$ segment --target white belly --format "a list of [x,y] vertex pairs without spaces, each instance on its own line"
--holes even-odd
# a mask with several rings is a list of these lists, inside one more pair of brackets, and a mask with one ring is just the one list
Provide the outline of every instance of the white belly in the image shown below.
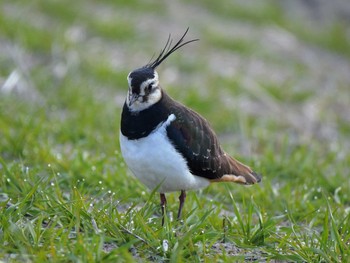
[[174,191],[196,189],[208,186],[209,184],[209,180],[191,174],[188,168],[185,160],[175,149],[168,139],[166,133],[166,126],[175,119],[175,115],[170,115],[167,121],[163,123],[163,125],[146,137],[136,140],[128,140],[125,136],[120,133],[120,145],[122,154],[126,163],[135,176],[145,185],[152,190],[159,186],[158,191],[162,193]]

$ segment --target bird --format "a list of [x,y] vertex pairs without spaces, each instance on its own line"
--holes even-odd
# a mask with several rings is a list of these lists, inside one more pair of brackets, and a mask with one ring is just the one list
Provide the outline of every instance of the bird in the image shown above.
[[156,58],[145,65],[130,72],[127,77],[128,85],[127,95],[122,110],[119,136],[121,152],[125,162],[133,174],[146,186],[151,190],[156,190],[160,195],[160,202],[162,217],[162,225],[164,225],[164,215],[167,202],[165,193],[180,191],[177,219],[180,219],[186,198],[186,191],[204,188],[215,182],[232,182],[245,185],[255,184],[261,181],[261,175],[255,172],[248,166],[227,154],[220,145],[217,135],[206,119],[196,112],[170,97],[160,85],[159,76],[156,70],[171,54],[182,47],[200,39],[184,40],[189,28],[173,46],[170,33],[166,43]]

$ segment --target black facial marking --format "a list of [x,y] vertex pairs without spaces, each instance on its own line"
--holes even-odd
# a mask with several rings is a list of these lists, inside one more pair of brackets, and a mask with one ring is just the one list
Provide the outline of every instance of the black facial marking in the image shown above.
[[146,85],[144,92],[145,92],[145,96],[147,96],[152,92],[153,84],[154,83],[150,83],[150,85],[149,83],[147,87]]
[[140,86],[132,86],[132,93],[135,94],[140,94]]
[[142,103],[144,103],[148,102],[148,94],[147,94],[143,96],[142,97]]
[[139,94],[140,92],[140,87],[143,82],[149,79],[153,79],[155,76],[154,71],[152,68],[148,68],[142,67],[131,72],[129,76],[131,80],[131,85],[133,93]]

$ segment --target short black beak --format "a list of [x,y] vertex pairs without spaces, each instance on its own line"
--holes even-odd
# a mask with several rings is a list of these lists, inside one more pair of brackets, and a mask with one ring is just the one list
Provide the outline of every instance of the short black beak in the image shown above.
[[131,94],[129,97],[129,107],[136,101],[137,101],[140,95],[136,94]]

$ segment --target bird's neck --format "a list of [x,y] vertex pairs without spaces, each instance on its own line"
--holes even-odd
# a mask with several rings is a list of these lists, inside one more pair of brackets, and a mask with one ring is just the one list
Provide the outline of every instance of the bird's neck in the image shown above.
[[162,92],[162,96],[160,100],[156,103],[145,109],[141,111],[136,112],[130,111],[126,103],[124,105],[121,118],[121,133],[129,139],[133,140],[142,138],[148,136],[160,123],[165,121],[168,117],[170,113],[168,105],[172,100],[163,90]]

